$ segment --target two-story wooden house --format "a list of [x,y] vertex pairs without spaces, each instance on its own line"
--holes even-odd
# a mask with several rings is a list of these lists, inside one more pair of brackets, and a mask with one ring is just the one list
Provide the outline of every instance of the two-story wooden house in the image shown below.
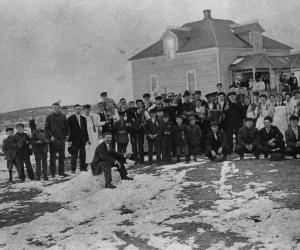
[[203,20],[184,24],[182,27],[172,28],[168,28],[157,42],[130,58],[132,66],[133,96],[137,98],[141,97],[143,93],[149,92],[155,95],[167,92],[181,93],[187,89],[192,92],[197,89],[201,90],[204,94],[215,90],[216,84],[220,82],[224,84],[225,89],[238,78],[255,78],[260,73],[268,73],[270,78],[279,78],[278,74],[284,69],[290,68],[291,63],[289,58],[291,47],[269,38],[263,35],[264,30],[257,20],[240,25],[230,20],[222,20],[212,18],[210,10],[203,10],[204,16]]

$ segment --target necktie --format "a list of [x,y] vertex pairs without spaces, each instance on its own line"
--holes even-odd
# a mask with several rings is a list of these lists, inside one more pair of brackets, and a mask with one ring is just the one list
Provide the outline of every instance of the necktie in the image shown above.
[[93,126],[93,131],[96,132],[96,128],[94,123],[93,116],[91,114],[91,118]]

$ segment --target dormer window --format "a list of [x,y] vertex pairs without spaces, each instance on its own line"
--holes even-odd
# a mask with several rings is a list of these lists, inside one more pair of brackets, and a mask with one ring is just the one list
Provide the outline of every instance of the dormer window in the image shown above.
[[170,37],[166,39],[166,51],[167,59],[171,60],[175,59],[175,41],[173,37]]

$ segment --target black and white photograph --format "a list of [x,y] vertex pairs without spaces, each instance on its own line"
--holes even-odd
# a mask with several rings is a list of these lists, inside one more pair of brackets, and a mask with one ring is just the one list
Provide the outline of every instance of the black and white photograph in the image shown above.
[[260,250],[300,250],[300,11],[300,1],[293,0],[52,0],[0,0],[0,249],[7,250]]

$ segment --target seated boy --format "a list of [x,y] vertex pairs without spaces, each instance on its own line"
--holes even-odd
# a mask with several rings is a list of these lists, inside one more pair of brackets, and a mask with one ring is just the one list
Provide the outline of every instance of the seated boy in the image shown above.
[[16,161],[16,156],[17,146],[15,137],[13,136],[14,134],[14,128],[10,127],[5,129],[8,136],[7,138],[3,140],[2,150],[4,154],[5,158],[7,162],[7,166],[9,173],[9,182],[12,182],[12,172],[14,164],[17,168]]
[[270,116],[268,116],[264,118],[264,125],[265,127],[260,130],[259,133],[260,145],[264,154],[265,159],[266,158],[268,157],[270,153],[274,152],[284,154],[285,148],[285,144],[283,140],[283,136],[279,129],[275,126],[271,125],[273,120]]
[[30,160],[30,156],[32,153],[29,147],[30,138],[24,131],[24,124],[20,123],[18,123],[16,127],[17,128],[17,132],[14,136],[15,139],[17,144],[16,161],[19,172],[19,176],[21,180],[21,181],[25,181],[24,164],[25,163],[27,171],[28,178],[32,180],[34,179],[34,174]]
[[290,124],[289,128],[285,131],[286,144],[287,144],[286,150],[286,154],[288,155],[292,155],[294,159],[297,159],[297,154],[300,154],[300,126],[298,126],[298,124],[299,118],[296,116],[292,116],[289,118]]
[[206,156],[212,160],[213,161],[217,159],[220,159],[225,160],[229,151],[225,133],[221,130],[219,130],[219,123],[215,121],[214,121],[212,122],[211,123],[211,129],[207,137],[206,152]]
[[255,121],[251,118],[246,118],[243,127],[239,129],[238,133],[238,137],[236,149],[235,150],[238,155],[239,153],[240,159],[244,159],[244,153],[253,153],[257,160],[259,158],[259,154],[260,152],[258,142],[258,129],[253,126]]
[[31,140],[32,146],[32,150],[35,156],[36,166],[36,180],[40,180],[41,176],[41,167],[44,181],[48,181],[47,172],[47,163],[48,143],[48,139],[46,134],[44,131],[44,121],[40,118],[37,122],[35,131],[33,131]]

